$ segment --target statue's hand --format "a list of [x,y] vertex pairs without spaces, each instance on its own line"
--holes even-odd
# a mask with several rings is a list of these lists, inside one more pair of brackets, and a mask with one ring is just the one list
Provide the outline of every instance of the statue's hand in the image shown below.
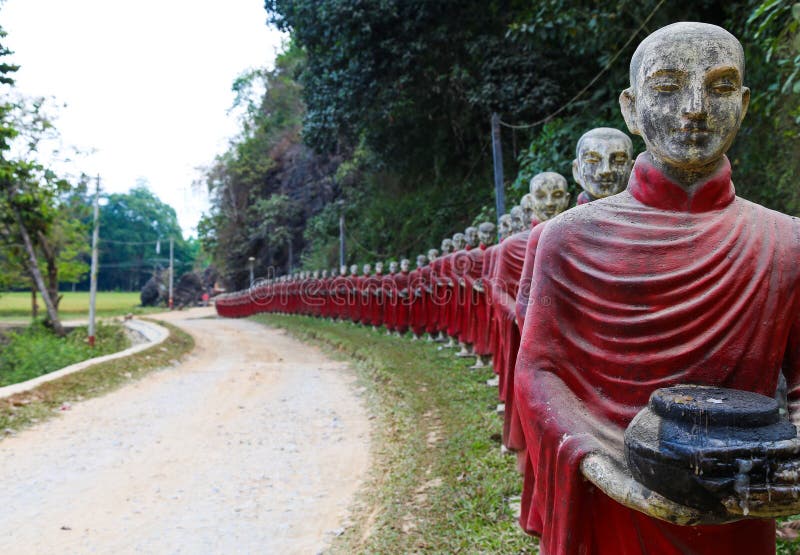
[[740,520],[741,516],[732,514],[722,515],[708,513],[676,503],[638,483],[633,477],[621,453],[619,459],[606,452],[594,452],[585,456],[581,463],[581,471],[585,477],[608,496],[625,506],[661,520],[681,525],[719,524]]

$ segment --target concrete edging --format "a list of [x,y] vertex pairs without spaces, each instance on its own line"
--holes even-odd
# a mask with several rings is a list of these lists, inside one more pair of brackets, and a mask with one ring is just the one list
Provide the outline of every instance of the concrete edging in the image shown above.
[[118,352],[82,361],[66,367],[20,383],[0,387],[0,399],[4,399],[16,394],[32,390],[40,385],[80,371],[96,364],[128,356],[162,343],[169,337],[170,333],[167,328],[157,324],[140,320],[129,320],[122,323],[128,328],[143,335],[147,341]]

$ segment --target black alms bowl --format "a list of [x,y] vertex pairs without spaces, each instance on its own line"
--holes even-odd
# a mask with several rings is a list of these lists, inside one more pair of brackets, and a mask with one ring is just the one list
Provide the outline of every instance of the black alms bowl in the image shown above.
[[748,513],[746,504],[751,492],[767,492],[788,482],[796,488],[798,463],[798,443],[795,426],[780,414],[776,399],[755,393],[716,387],[682,385],[657,390],[652,394],[648,405],[632,420],[625,433],[625,456],[634,478],[648,488],[680,504],[713,513],[724,512],[723,499],[740,498],[744,515]]

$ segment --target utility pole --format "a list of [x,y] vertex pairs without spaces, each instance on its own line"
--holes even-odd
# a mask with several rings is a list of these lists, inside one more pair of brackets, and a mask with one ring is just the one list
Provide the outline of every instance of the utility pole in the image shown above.
[[174,266],[174,238],[170,236],[170,249],[169,272],[169,292],[168,305],[170,310],[172,310],[174,306],[173,293]]
[[249,268],[249,286],[252,287],[254,282],[254,263],[255,259],[252,255],[248,258]]
[[286,273],[291,273],[293,266],[293,247],[292,238],[290,237],[288,241],[288,272]]
[[96,190],[93,205],[93,222],[94,224],[92,238],[91,264],[90,275],[90,292],[89,315],[88,340],[90,347],[94,347],[95,343],[95,328],[96,306],[98,259],[99,225],[99,203],[100,177],[98,174],[96,182]]
[[345,265],[345,220],[344,216],[343,207],[342,207],[339,218],[339,262],[340,268]]
[[494,173],[494,179],[498,225],[499,230],[499,219],[505,212],[504,184],[503,181],[503,165],[501,141],[500,126],[500,116],[496,112],[491,115],[491,126],[493,151]]

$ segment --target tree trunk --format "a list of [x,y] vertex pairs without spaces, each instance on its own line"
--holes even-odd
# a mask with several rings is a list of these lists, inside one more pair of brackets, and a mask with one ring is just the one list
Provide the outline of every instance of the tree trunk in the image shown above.
[[38,318],[38,305],[36,292],[36,288],[33,283],[31,286],[31,299],[32,303],[31,307],[32,313],[32,319],[35,320]]
[[60,337],[65,336],[65,331],[60,321],[56,307],[53,303],[39,268],[34,248],[29,234],[25,226],[19,210],[15,208],[14,212],[28,257],[27,266],[46,307],[49,321],[52,326],[55,333]]

